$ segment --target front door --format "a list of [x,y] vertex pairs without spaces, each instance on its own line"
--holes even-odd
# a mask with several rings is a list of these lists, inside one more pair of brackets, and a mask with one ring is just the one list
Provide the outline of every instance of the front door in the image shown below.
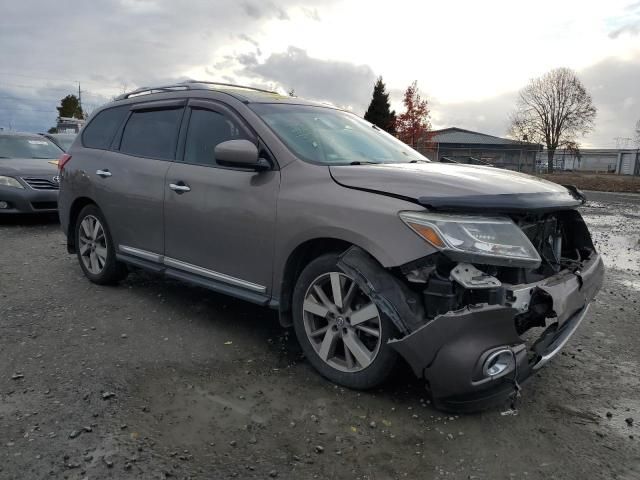
[[192,99],[187,110],[188,126],[183,138],[177,161],[171,165],[166,178],[165,213],[165,263],[168,267],[204,278],[217,284],[266,297],[271,289],[276,203],[280,180],[279,170],[257,172],[225,166],[216,163],[214,151],[216,145],[226,140],[239,139],[258,141],[252,131],[229,109],[214,102]]

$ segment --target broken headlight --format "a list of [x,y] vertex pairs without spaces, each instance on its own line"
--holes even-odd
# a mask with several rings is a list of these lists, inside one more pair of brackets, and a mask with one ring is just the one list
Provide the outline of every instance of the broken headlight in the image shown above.
[[522,231],[510,218],[501,216],[489,217],[469,215],[441,214],[426,212],[405,211],[399,213],[402,220],[416,233],[432,245],[442,251],[452,260],[494,265],[537,268],[542,260],[534,247]]

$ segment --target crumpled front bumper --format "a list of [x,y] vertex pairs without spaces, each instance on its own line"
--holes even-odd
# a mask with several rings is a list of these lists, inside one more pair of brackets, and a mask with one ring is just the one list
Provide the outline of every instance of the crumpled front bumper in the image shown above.
[[[417,376],[427,381],[436,407],[459,411],[471,411],[483,409],[504,401],[515,392],[515,384],[523,381],[557,354],[575,332],[587,312],[590,303],[602,286],[604,275],[603,260],[595,252],[579,272],[563,271],[537,284],[536,288],[550,296],[556,316],[547,320],[547,328],[530,347],[517,333],[515,318],[519,311],[508,306],[483,304],[440,315],[403,338],[390,341],[390,345],[407,361]],[[490,355],[501,349],[510,349],[514,363],[497,377],[488,377],[482,369]]]

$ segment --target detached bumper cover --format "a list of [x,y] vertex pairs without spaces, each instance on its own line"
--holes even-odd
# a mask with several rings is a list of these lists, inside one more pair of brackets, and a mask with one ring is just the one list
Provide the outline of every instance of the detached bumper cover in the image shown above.
[[[401,339],[390,341],[390,345],[406,359],[416,375],[427,381],[437,406],[459,410],[477,410],[505,400],[514,392],[514,383],[523,381],[557,354],[577,329],[588,309],[589,304],[601,288],[604,276],[604,267],[600,256],[595,254],[584,264],[582,270],[574,272],[563,271],[536,286],[551,296],[556,317],[547,320],[547,328],[536,342],[529,348],[517,333],[514,317],[519,313],[515,308],[499,305],[478,305],[441,315]],[[488,377],[482,373],[484,362],[495,350],[506,347],[511,350],[514,362],[511,367],[497,377]]]

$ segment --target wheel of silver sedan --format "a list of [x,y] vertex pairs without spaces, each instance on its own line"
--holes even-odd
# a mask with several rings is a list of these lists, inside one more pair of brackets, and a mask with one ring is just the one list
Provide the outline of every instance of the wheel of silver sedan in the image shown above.
[[104,229],[98,218],[92,215],[86,215],[83,219],[80,225],[79,236],[79,247],[80,257],[86,269],[91,273],[95,275],[101,273],[104,268],[107,261],[107,240]]
[[317,355],[328,365],[338,370],[351,373],[360,371],[371,365],[380,350],[382,333],[382,325],[377,307],[349,276],[339,272],[330,272],[319,276],[311,283],[305,294],[303,306],[303,321],[306,334]]

